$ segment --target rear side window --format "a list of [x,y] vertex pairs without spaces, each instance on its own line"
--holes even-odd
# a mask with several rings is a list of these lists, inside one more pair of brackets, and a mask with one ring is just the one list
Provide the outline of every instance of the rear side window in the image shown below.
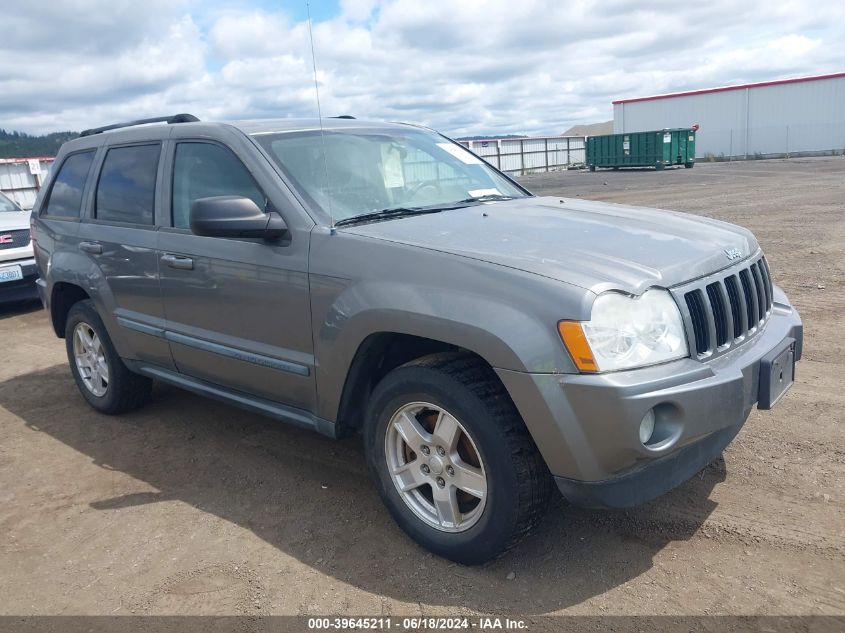
[[96,198],[96,217],[101,220],[149,225],[154,224],[154,202],[156,177],[160,152],[160,144],[150,144],[109,149],[104,161],[98,184]]
[[50,216],[78,218],[80,215],[84,186],[94,158],[95,152],[92,150],[71,155],[62,164],[56,176],[42,214]]
[[208,197],[234,195],[251,198],[261,209],[265,209],[265,197],[257,186],[243,163],[228,149],[216,144],[196,142],[183,142],[176,146],[173,177],[172,218],[174,227],[185,228],[189,227],[190,207],[196,199]]

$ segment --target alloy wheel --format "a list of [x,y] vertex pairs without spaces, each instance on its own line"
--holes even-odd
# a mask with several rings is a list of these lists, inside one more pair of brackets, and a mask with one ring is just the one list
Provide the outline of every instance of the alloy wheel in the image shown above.
[[102,342],[97,334],[90,325],[84,322],[79,322],[74,329],[73,336],[73,351],[76,366],[83,383],[88,390],[97,397],[104,396],[108,388],[110,375],[109,368]]
[[463,532],[475,525],[481,517],[487,500],[488,486],[486,471],[474,441],[463,425],[445,409],[431,403],[415,402],[405,405],[395,412],[388,423],[385,438],[385,453],[388,471],[396,489],[408,507],[427,524],[439,530],[449,532]]

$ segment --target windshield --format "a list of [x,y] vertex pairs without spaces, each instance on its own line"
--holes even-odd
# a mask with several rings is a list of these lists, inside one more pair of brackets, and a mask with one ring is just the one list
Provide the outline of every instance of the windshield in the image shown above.
[[0,212],[19,212],[20,208],[0,191]]
[[469,151],[437,134],[417,129],[348,129],[341,131],[324,129],[322,142],[319,130],[311,131],[256,135],[256,140],[265,148],[305,199],[337,221],[387,209],[447,206],[460,204],[470,198],[525,197],[525,192]]

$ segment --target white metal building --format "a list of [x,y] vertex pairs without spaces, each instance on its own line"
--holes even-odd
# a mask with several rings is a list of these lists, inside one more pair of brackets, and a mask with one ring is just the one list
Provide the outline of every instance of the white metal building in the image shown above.
[[17,202],[25,210],[30,210],[33,206],[37,194],[45,180],[53,161],[53,157],[37,157],[35,158],[12,158],[6,159],[0,158],[0,191]]
[[759,155],[788,155],[792,153],[845,152],[845,72],[833,74],[715,88],[614,101],[614,133],[624,133],[701,125],[696,138],[696,155],[701,158],[709,155],[743,157]]

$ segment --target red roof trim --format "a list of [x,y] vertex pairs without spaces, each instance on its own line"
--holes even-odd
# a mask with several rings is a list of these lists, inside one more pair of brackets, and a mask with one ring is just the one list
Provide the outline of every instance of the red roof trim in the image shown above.
[[770,81],[704,89],[642,97],[616,100],[612,102],[614,105],[628,103],[672,98],[729,91],[778,85],[807,82],[845,77],[845,72],[831,74]]

